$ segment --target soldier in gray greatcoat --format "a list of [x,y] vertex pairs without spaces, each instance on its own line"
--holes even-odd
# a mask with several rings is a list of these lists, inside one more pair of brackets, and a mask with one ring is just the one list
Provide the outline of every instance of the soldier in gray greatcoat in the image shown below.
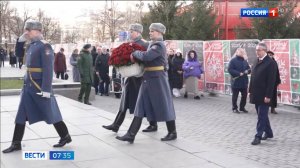
[[[119,128],[123,122],[125,118],[127,109],[129,109],[129,113],[133,115],[136,104],[139,91],[142,81],[142,77],[136,77],[132,76],[134,77],[127,77],[125,81],[125,85],[122,92],[121,102],[120,104],[119,111],[114,121],[111,125],[107,125],[107,126],[103,125],[103,127],[109,130],[111,130],[115,132],[118,132]],[[135,23],[136,24],[131,24],[129,27],[130,33],[130,37],[132,42],[140,45],[147,49],[149,44],[146,40],[142,39],[141,33],[143,32],[143,27],[141,24]],[[145,129],[144,128],[143,132],[152,132],[157,131],[157,122],[155,121],[149,121],[150,125]]]
[[62,118],[56,99],[53,94],[52,87],[54,56],[53,50],[50,44],[42,39],[42,24],[36,21],[30,20],[25,23],[25,33],[22,35],[25,36],[30,40],[30,44],[26,52],[26,61],[27,71],[24,78],[24,85],[21,94],[21,98],[15,122],[15,128],[12,142],[11,146],[3,151],[3,153],[9,153],[14,151],[21,150],[21,142],[24,134],[26,121],[30,124],[33,124],[40,121],[44,121],[48,124],[53,124],[61,139],[60,139],[59,143],[54,145],[54,147],[61,147],[68,143],[72,141],[67,128]]
[[116,138],[122,141],[127,141],[133,143],[136,135],[141,125],[143,117],[146,116],[148,121],[166,121],[168,133],[164,138],[161,138],[162,141],[168,141],[176,139],[177,135],[175,123],[175,112],[171,93],[168,82],[167,72],[165,71],[167,62],[166,48],[163,39],[163,35],[166,29],[164,25],[160,23],[152,23],[149,28],[150,30],[150,39],[152,40],[149,47],[147,51],[134,51],[132,55],[131,54],[132,59],[137,59],[143,62],[145,66],[145,71],[143,75],[143,80],[140,89],[137,102],[134,113],[135,116],[133,120],[127,133],[123,136],[117,136]]

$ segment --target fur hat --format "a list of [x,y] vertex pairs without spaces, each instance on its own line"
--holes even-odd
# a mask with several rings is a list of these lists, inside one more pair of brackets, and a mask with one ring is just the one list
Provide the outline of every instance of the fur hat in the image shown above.
[[135,23],[133,25],[132,23],[129,27],[129,30],[135,31],[141,33],[143,32],[143,26],[141,24]]
[[162,23],[152,23],[149,28],[149,30],[152,30],[157,31],[163,34],[165,34],[166,28]]
[[271,51],[267,51],[267,54],[271,54],[273,55],[275,54]]
[[24,28],[24,29],[29,30],[37,30],[42,31],[42,27],[43,28],[41,23],[37,21],[33,20],[28,20],[30,21],[26,21]]
[[83,49],[87,50],[87,49],[91,48],[91,44],[85,44],[83,47]]

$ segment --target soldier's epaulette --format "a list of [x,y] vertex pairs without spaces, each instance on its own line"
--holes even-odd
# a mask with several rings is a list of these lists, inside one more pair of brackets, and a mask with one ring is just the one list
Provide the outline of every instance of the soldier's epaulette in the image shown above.
[[49,44],[49,42],[45,40],[41,40],[42,43],[45,44]]

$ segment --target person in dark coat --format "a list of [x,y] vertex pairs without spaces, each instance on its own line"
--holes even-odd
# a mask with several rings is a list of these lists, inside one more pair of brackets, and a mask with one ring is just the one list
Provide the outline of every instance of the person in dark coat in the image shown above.
[[31,42],[29,47],[26,53],[26,58],[27,72],[24,78],[24,85],[21,94],[21,98],[15,122],[15,128],[12,142],[11,146],[3,151],[3,153],[9,153],[14,151],[21,150],[21,142],[24,134],[26,121],[30,124],[33,124],[40,121],[44,121],[48,124],[53,124],[60,137],[59,143],[54,145],[54,147],[61,147],[68,143],[72,141],[71,137],[65,124],[62,119],[62,118],[56,99],[53,94],[52,88],[53,66],[54,55],[53,54],[53,50],[50,44],[42,39],[42,24],[36,21],[30,20],[25,23],[25,34]]
[[[276,64],[274,60],[267,55],[267,47],[265,43],[259,43],[256,47],[256,53],[258,57],[258,61],[254,66],[252,71],[249,90],[250,96],[250,103],[254,104],[258,115],[258,120],[256,128],[257,132],[254,139],[251,144],[256,145],[260,144],[261,140],[265,140],[268,138],[273,138],[273,132],[269,121],[268,114],[269,106],[271,105],[271,101],[273,97],[276,79]],[[265,133],[264,135],[263,137],[263,133]]]
[[115,137],[119,140],[123,141],[127,141],[133,143],[136,135],[142,123],[142,119],[146,116],[148,121],[166,121],[168,133],[165,137],[161,138],[162,141],[166,141],[175,140],[177,136],[175,121],[175,111],[172,97],[168,82],[168,78],[166,70],[167,61],[166,48],[163,39],[163,34],[165,33],[166,29],[164,25],[160,23],[152,23],[149,28],[150,30],[150,38],[152,41],[148,47],[147,51],[134,51],[131,56],[133,62],[135,58],[143,62],[145,66],[145,71],[143,75],[143,80],[140,89],[134,113],[135,116],[131,124],[129,129],[125,135]]
[[67,69],[66,62],[66,58],[64,54],[64,50],[62,47],[59,52],[55,55],[54,68],[54,70],[56,74],[56,78],[58,79],[60,75],[62,77],[60,78],[64,80],[64,75]]
[[4,62],[6,53],[5,52],[4,48],[1,46],[0,47],[0,67],[2,67],[3,66],[4,68]]
[[20,65],[18,65],[20,69],[21,69],[23,65],[23,61],[25,52],[25,41],[23,41],[19,38],[17,38],[16,46],[15,49],[15,53],[18,59],[18,64]]
[[94,69],[93,73],[94,77],[93,77],[94,79],[93,86],[95,89],[95,94],[96,96],[99,92],[99,77],[96,73],[95,64],[96,59],[98,55],[101,55],[102,51],[101,47],[97,47],[97,48],[94,46],[93,45],[91,52],[91,53],[93,60],[93,65]]
[[[125,85],[122,92],[121,102],[120,104],[119,111],[114,121],[111,125],[107,125],[107,126],[103,125],[103,127],[109,130],[111,130],[115,132],[118,132],[119,128],[123,122],[125,118],[127,109],[129,109],[129,113],[133,115],[139,91],[142,81],[142,77],[129,77],[125,79]],[[149,44],[148,42],[143,39],[141,35],[143,31],[143,27],[141,24],[135,23],[136,24],[131,24],[129,28],[131,41],[142,46],[147,49]],[[144,128],[143,132],[152,132],[157,131],[157,122],[155,121],[149,121],[150,125],[145,129]]]
[[9,62],[12,68],[13,67],[18,67],[16,66],[17,62],[17,59],[13,51],[11,49],[9,52]]
[[[232,109],[234,113],[240,113],[240,111],[245,112],[243,113],[248,113],[248,112],[245,108],[247,97],[247,92],[249,80],[247,75],[251,73],[251,71],[250,67],[248,63],[245,59],[246,53],[245,49],[241,48],[237,48],[235,55],[229,62],[228,71],[231,76],[232,99]],[[238,111],[237,101],[237,97],[238,99],[239,92],[241,92],[240,108]]]
[[109,74],[109,67],[108,62],[109,58],[109,54],[106,47],[102,47],[102,51],[101,55],[98,55],[95,62],[95,67],[96,73],[100,80],[100,86],[99,88],[100,96],[104,95],[109,96],[109,92],[108,94],[110,81]]
[[168,67],[167,65],[168,73],[168,80],[171,92],[172,92],[173,88],[172,84],[173,80],[173,73],[172,60],[175,55],[175,51],[172,49],[170,49],[168,55]]
[[276,81],[274,90],[273,95],[273,97],[271,101],[271,113],[276,114],[277,114],[279,113],[275,111],[275,109],[277,106],[277,90],[278,86],[281,82],[279,70],[278,65],[274,57],[274,53],[271,51],[269,51],[267,52],[268,56],[269,56],[275,61],[276,65]]
[[94,71],[94,83],[93,85],[95,89],[95,94],[98,95],[99,93],[100,81],[100,77],[101,76],[97,75],[96,70],[96,61],[97,57],[100,57],[102,53],[102,47],[100,46],[101,47],[97,47],[97,51],[96,55],[97,54],[95,59],[95,61],[93,56],[94,65],[93,63]]
[[73,78],[73,82],[80,82],[80,75],[79,70],[77,64],[79,58],[78,49],[74,49],[70,58],[70,63],[73,67],[72,70]]
[[80,92],[78,97],[78,101],[81,102],[84,94],[84,104],[91,105],[93,105],[89,102],[89,98],[92,84],[93,84],[93,62],[91,54],[91,44],[85,44],[83,47],[83,48],[80,53],[79,58],[77,62],[77,65],[79,70],[81,81],[81,87]]
[[[175,56],[174,56],[171,61],[172,67],[171,65],[172,69],[171,76],[168,77],[173,79],[171,81],[171,85],[173,88],[173,94],[175,97],[179,97],[180,95],[180,90],[183,86],[183,71],[182,66],[184,62],[184,57],[183,59],[182,52],[178,49],[177,48]],[[175,88],[176,90],[176,91],[174,90]]]

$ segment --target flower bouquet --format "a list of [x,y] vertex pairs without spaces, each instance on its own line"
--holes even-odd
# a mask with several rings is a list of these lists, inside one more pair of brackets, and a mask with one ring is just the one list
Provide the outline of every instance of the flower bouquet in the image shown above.
[[147,50],[143,47],[137,44],[133,43],[124,43],[117,47],[118,48],[113,49],[111,57],[109,59],[109,64],[114,66],[115,67],[117,71],[119,71],[123,78],[124,77],[136,76],[140,76],[142,75],[144,70],[144,66],[140,63],[136,62],[137,63],[132,62],[130,58],[131,53],[136,50],[145,51]]

